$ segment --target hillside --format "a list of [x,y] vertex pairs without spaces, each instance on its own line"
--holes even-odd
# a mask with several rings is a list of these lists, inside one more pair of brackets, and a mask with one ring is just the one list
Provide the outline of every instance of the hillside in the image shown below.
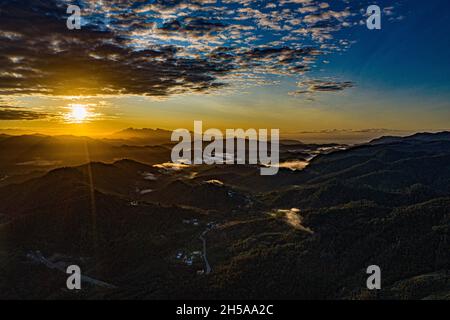
[[[130,160],[122,160],[109,163],[92,162],[79,166],[59,168],[26,180],[0,188],[0,238],[5,245],[0,249],[0,267],[11,272],[0,274],[1,297],[144,299],[178,298],[291,299],[444,299],[449,297],[450,243],[450,145],[443,134],[425,138],[405,138],[393,143],[366,144],[317,155],[303,171],[282,170],[279,175],[266,179],[260,177],[256,166],[193,166],[182,168],[161,165],[155,166]],[[114,290],[89,285],[81,297],[60,289],[64,277],[30,261],[26,256],[38,251],[46,257],[64,257],[64,263],[79,262],[89,275],[115,285]],[[383,290],[376,292],[366,290],[366,268],[373,264],[381,266]],[[201,257],[192,253],[202,251],[202,236],[207,242],[207,255],[213,272],[207,275],[199,273],[205,267]],[[192,256],[192,261],[176,258],[180,252]]]

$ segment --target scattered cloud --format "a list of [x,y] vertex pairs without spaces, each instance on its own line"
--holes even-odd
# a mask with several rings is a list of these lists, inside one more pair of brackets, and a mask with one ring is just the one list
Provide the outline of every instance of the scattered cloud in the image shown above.
[[62,164],[63,162],[64,161],[56,160],[48,160],[37,158],[37,159],[30,161],[23,162],[15,164],[18,166],[35,166],[44,167],[57,166]]
[[314,234],[314,231],[307,227],[306,227],[302,224],[303,220],[303,218],[299,209],[297,208],[292,208],[290,209],[278,209],[271,213],[273,215],[277,217],[283,217],[287,224],[298,230],[303,231],[310,234]]
[[283,162],[277,165],[280,168],[284,168],[289,169],[293,171],[300,171],[307,167],[309,163],[308,161],[294,160],[290,161]]
[[26,110],[22,108],[19,107],[5,106],[0,105],[0,121],[3,120],[35,120],[47,118],[49,115],[46,113],[38,112],[30,110]]
[[205,181],[206,184],[210,184],[218,186],[222,186],[225,184],[221,181],[216,179],[212,179],[212,180]]
[[[269,75],[284,75],[299,77],[314,68],[314,63],[323,56],[333,52],[345,50],[348,43],[340,31],[356,24],[359,7],[344,1],[289,0],[280,1],[276,4],[268,4],[264,1],[236,0],[192,0],[148,1],[114,0],[105,2],[94,0],[51,0],[47,1],[24,0],[20,1],[2,1],[0,12],[0,95],[125,95],[123,94],[163,97],[179,94],[200,93],[210,93],[235,85],[241,81],[263,83],[269,79]],[[68,30],[66,26],[68,4],[78,4],[82,9],[82,30]],[[343,84],[311,84],[315,91],[339,91]]]
[[300,89],[294,92],[291,92],[291,95],[300,95],[304,94],[308,95],[312,95],[315,93],[326,92],[338,92],[343,91],[346,89],[352,88],[355,86],[353,82],[347,81],[320,80],[306,80],[297,84]]
[[190,167],[190,165],[180,163],[176,163],[166,162],[168,163],[164,163],[153,165],[154,168],[163,169],[169,171],[178,171],[184,169],[186,169]]

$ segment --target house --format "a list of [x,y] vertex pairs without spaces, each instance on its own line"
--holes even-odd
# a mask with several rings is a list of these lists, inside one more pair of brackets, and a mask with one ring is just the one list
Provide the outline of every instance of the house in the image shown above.
[[215,222],[209,222],[207,225],[208,228],[211,229],[215,228],[219,225]]

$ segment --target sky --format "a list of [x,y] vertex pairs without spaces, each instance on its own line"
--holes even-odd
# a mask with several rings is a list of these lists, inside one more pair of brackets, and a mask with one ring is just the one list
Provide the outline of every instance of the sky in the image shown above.
[[[254,0],[115,0],[111,1],[83,0],[0,0],[0,130],[7,133],[36,132],[50,134],[104,135],[129,127],[141,128],[192,129],[193,120],[202,120],[208,128],[278,128],[284,135],[318,137],[325,135],[336,138],[351,135],[405,134],[420,131],[436,131],[449,129],[450,111],[450,43],[449,30],[450,2],[443,0],[424,1],[412,0],[384,1],[356,0],[282,0],[276,1]],[[367,6],[377,4],[382,9],[381,30],[369,30],[366,25]],[[78,5],[81,9],[81,30],[67,29],[68,5]]]

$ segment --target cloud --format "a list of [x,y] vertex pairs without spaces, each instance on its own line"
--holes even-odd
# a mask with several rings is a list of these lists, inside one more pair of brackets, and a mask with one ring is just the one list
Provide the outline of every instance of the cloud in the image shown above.
[[39,159],[40,158],[34,160],[18,163],[15,164],[18,166],[39,166],[43,167],[52,166],[57,166],[62,164],[64,162],[60,160],[51,160]]
[[[171,94],[191,92],[201,92],[217,88],[223,85],[216,79],[228,70],[227,66],[211,62],[204,58],[177,57],[178,47],[167,45],[148,45],[146,49],[135,50],[128,40],[112,30],[104,30],[102,25],[86,25],[79,31],[71,31],[66,28],[65,7],[58,2],[22,1],[29,3],[20,6],[14,0],[2,5],[0,15],[0,95],[16,94],[23,95],[36,93],[50,95],[130,94],[156,96],[166,96]],[[129,25],[131,31],[137,29]],[[14,36],[9,35],[14,32]]]
[[21,108],[9,106],[4,106],[0,105],[0,121],[5,120],[35,120],[47,118],[49,115],[45,113],[37,112],[30,110],[22,110]]
[[298,85],[301,89],[290,94],[295,95],[299,95],[304,94],[311,95],[315,93],[319,93],[323,92],[327,93],[332,92],[337,92],[354,87],[354,83],[349,81],[344,81],[322,80],[306,80],[299,83]]
[[355,85],[353,83],[348,81],[342,82],[329,81],[317,80],[313,80],[308,82],[304,83],[304,85],[307,85],[309,91],[318,92],[327,92],[342,91],[347,88],[351,88]]
[[278,165],[279,168],[284,168],[289,169],[293,171],[300,171],[307,167],[309,165],[309,161],[293,160],[291,161],[289,161],[283,162],[279,164]]
[[303,216],[301,215],[301,211],[297,208],[293,208],[289,209],[278,209],[272,212],[271,215],[282,218],[286,221],[287,224],[298,230],[300,230],[310,234],[314,234],[314,231],[307,227],[303,225]]
[[186,169],[190,167],[191,166],[186,164],[180,163],[176,163],[166,162],[168,163],[164,163],[153,165],[154,168],[163,169],[169,171],[179,171],[183,169]]
[[[346,41],[337,33],[352,24],[359,7],[341,1],[329,3],[313,0],[284,0],[275,5],[267,5],[266,1],[232,0],[159,0],[149,1],[115,0],[100,2],[96,0],[12,0],[0,2],[0,95],[28,95],[32,94],[53,95],[121,95],[125,94],[162,97],[181,94],[214,92],[228,86],[236,85],[243,79],[248,82],[262,83],[274,74],[298,77],[311,70],[315,61],[323,54],[346,49]],[[68,4],[78,4],[82,9],[82,30],[68,30],[66,26]],[[338,91],[339,86],[317,84],[317,91]]]

